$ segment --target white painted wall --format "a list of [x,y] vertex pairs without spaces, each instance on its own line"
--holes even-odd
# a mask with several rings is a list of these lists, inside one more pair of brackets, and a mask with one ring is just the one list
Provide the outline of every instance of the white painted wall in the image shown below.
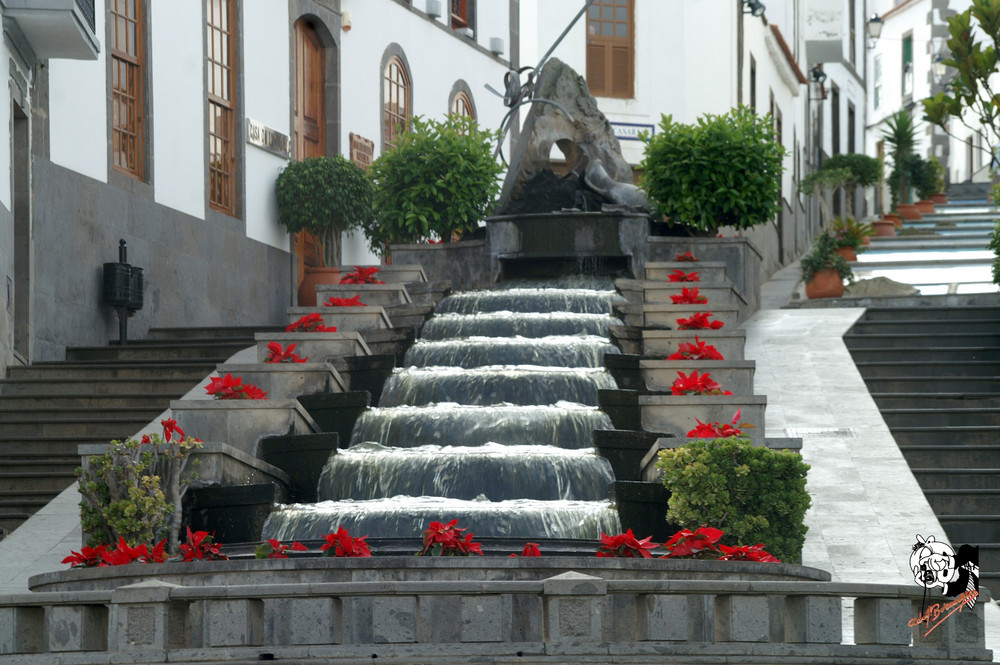
[[[245,0],[243,15],[244,55],[243,69],[245,117],[259,122],[292,138],[290,123],[291,85],[289,74],[290,35],[287,29],[276,30],[275,26],[287,26],[289,22],[287,3],[278,3],[271,0]],[[289,249],[289,234],[277,221],[277,209],[274,188],[274,180],[287,161],[256,146],[247,144],[245,150],[246,185],[245,189],[246,233],[248,237],[285,250]]]
[[95,61],[53,60],[48,61],[50,95],[49,100],[50,156],[52,162],[103,182],[107,182],[108,168],[107,74],[106,64],[107,48],[105,41],[105,1],[95,0],[95,31],[101,44],[99,57]]
[[[12,209],[11,178],[11,155],[12,151],[11,144],[12,135],[11,102],[9,97],[4,103],[0,104],[0,145],[9,147],[5,150],[0,150],[0,174],[7,174],[8,177],[0,177],[0,202],[8,211]],[[0,52],[2,55],[0,65],[0,80],[10,80],[10,61],[11,57],[7,49],[3,48]],[[4,298],[7,292],[2,291]],[[6,288],[4,282],[2,288]]]
[[[150,3],[151,49],[152,138],[154,199],[158,203],[203,220],[206,206],[205,195],[206,170],[205,159],[204,17],[201,3],[155,3]],[[190,35],[189,39],[178,39],[177,35]]]

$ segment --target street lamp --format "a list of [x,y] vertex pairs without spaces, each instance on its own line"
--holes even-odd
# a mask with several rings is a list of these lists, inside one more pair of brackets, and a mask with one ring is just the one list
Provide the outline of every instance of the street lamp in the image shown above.
[[941,54],[937,54],[934,59],[932,66],[933,74],[936,80],[940,80],[947,74],[947,66],[944,61],[944,56]]
[[878,14],[872,14],[866,24],[866,31],[869,39],[868,48],[872,49],[882,33],[883,22]]
[[817,64],[810,70],[810,74],[813,81],[822,85],[828,77],[822,69],[822,64]]
[[765,11],[765,5],[759,0],[743,0],[744,7],[743,9],[743,13],[749,13],[755,17],[759,17],[763,15]]

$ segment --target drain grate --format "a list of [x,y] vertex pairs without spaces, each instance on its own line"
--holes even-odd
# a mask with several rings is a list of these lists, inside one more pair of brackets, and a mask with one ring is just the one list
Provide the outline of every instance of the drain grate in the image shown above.
[[847,427],[835,428],[813,427],[802,427],[798,428],[785,428],[786,435],[790,437],[808,437],[812,438],[819,437],[826,437],[830,438],[837,437],[857,437],[857,431],[853,428]]

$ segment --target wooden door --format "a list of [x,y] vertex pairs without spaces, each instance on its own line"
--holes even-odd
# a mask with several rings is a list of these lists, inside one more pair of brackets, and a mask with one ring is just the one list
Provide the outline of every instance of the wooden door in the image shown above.
[[[295,23],[294,38],[295,73],[294,124],[295,159],[301,159],[325,155],[325,50],[317,34],[304,18]],[[295,246],[298,269],[298,283],[304,278],[305,268],[318,266],[317,248],[312,235],[307,232],[296,233]]]

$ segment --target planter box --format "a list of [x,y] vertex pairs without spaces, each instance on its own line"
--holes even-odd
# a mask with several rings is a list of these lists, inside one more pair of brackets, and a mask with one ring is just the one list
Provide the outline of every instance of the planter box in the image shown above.
[[[650,449],[641,462],[641,479],[647,482],[661,483],[662,479],[662,471],[656,467],[659,451],[664,449],[681,447],[693,442],[704,441],[705,439],[683,437],[673,438],[664,437],[656,440],[655,444]],[[802,438],[777,438],[767,437],[763,441],[751,439],[751,443],[756,446],[762,445],[773,450],[785,450],[798,451],[802,448]]]
[[187,434],[203,440],[224,442],[250,455],[258,456],[260,439],[266,436],[284,434],[304,434],[322,431],[299,403],[293,399],[259,400],[175,400],[170,402],[171,415],[181,424]]
[[645,280],[667,282],[671,273],[675,270],[680,270],[686,273],[699,272],[700,282],[695,284],[727,284],[731,283],[726,274],[726,264],[722,262],[709,261],[687,262],[665,261],[663,262],[647,262],[645,272]]
[[403,304],[412,303],[404,283],[387,283],[385,284],[325,284],[316,286],[317,304],[322,307],[330,297],[349,298],[359,295],[362,302],[369,306]]
[[697,426],[696,418],[704,423],[716,422],[729,424],[738,408],[742,411],[739,422],[751,423],[756,427],[744,429],[744,434],[759,445],[763,445],[765,428],[764,417],[766,397],[762,395],[722,396],[689,396],[639,395],[638,400],[642,430],[668,433],[683,437]]
[[369,306],[365,307],[326,307],[310,308],[294,307],[287,309],[290,324],[305,315],[317,312],[321,313],[325,326],[337,326],[337,332],[354,332],[377,328],[388,328],[393,327],[381,306]]
[[359,356],[373,355],[362,335],[357,332],[338,332],[332,333],[323,332],[303,333],[255,333],[258,362],[263,363],[268,355],[267,344],[272,341],[277,342],[286,348],[292,343],[296,344],[295,353],[314,362],[336,357]]
[[295,399],[303,395],[345,391],[344,381],[333,367],[326,362],[308,362],[301,363],[220,364],[217,369],[220,374],[231,374],[242,377],[244,383],[252,383],[268,393],[268,400],[278,400]]
[[699,374],[710,373],[712,379],[719,383],[722,390],[730,390],[736,395],[753,395],[755,361],[750,360],[738,361],[725,360],[721,361],[703,360],[676,361],[658,360],[639,360],[639,366],[642,379],[647,390],[670,392],[672,384],[678,377],[678,371],[687,375],[696,370]]
[[420,265],[427,281],[436,282],[450,281],[450,287],[456,290],[470,290],[487,288],[492,285],[495,277],[490,268],[490,254],[485,240],[463,240],[453,243],[427,244],[429,243],[391,245],[390,249],[394,262]]
[[378,267],[379,271],[375,274],[376,279],[380,280],[386,283],[427,282],[428,280],[423,268],[420,264],[412,261],[406,261],[398,260],[395,264],[373,266],[369,265],[365,266],[342,266],[341,269],[342,276],[354,271],[351,268],[363,267],[367,268],[374,267]]
[[723,329],[736,327],[740,321],[739,310],[735,307],[715,307],[708,305],[681,305],[647,304],[642,306],[642,325],[646,327],[668,327],[672,329],[677,329],[677,319],[688,318],[699,312],[711,312],[710,320],[717,320],[722,321],[724,325]]
[[681,344],[696,343],[695,337],[716,348],[725,360],[743,360],[746,337],[745,331],[740,329],[731,329],[727,326],[719,330],[690,331],[684,330],[642,330],[642,347],[641,354],[645,356],[668,356],[678,351]]
[[702,286],[698,283],[673,283],[665,282],[645,281],[640,283],[642,288],[636,292],[642,297],[645,304],[674,304],[670,296],[681,296],[683,288],[693,289],[697,288],[700,294],[707,298],[708,302],[703,305],[710,308],[715,307],[735,308],[742,311],[747,305],[743,298],[730,286]]
[[748,238],[681,238],[657,236],[652,236],[647,239],[646,248],[646,264],[657,262],[670,262],[679,253],[690,252],[701,260],[702,264],[721,262],[726,266],[725,273],[732,285],[748,304],[743,316],[748,316],[760,308],[760,289],[764,271],[762,266],[763,255]]

